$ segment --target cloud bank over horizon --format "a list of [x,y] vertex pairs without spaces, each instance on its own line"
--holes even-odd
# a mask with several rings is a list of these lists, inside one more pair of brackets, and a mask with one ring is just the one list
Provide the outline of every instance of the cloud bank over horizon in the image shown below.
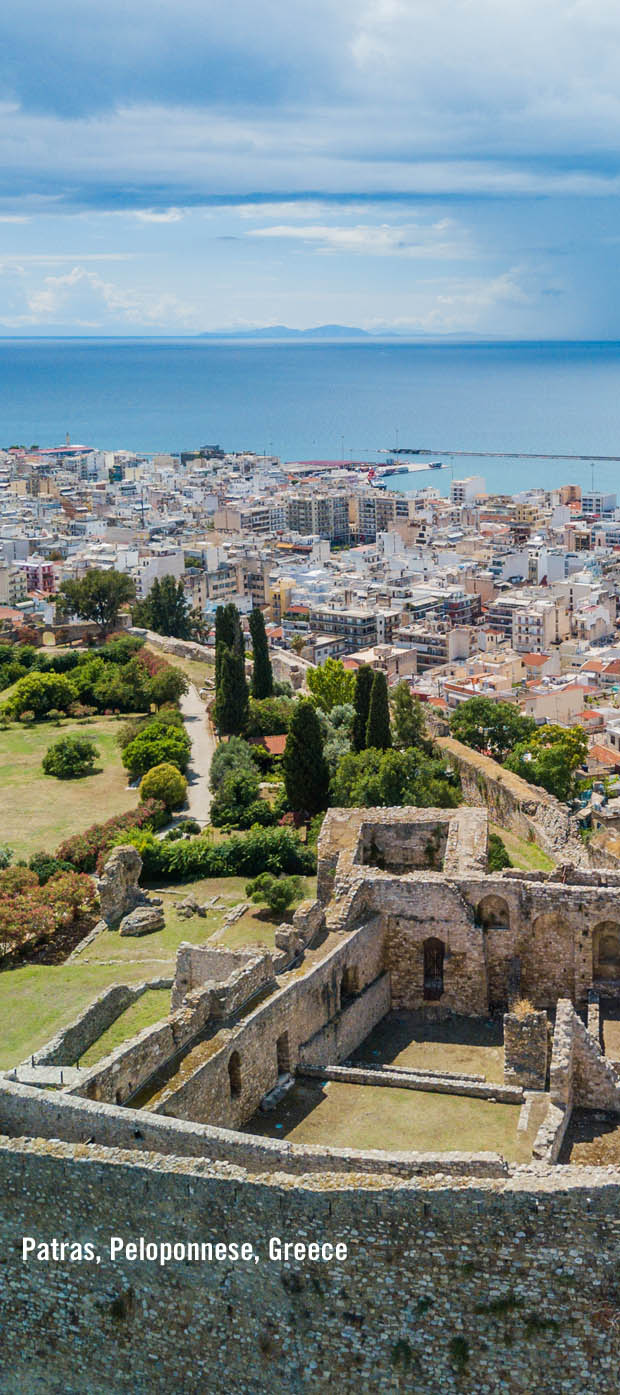
[[501,0],[315,0],[232,1],[225,7],[210,0],[112,0],[101,10],[81,0],[26,0],[0,18],[0,325],[6,333],[62,328],[95,333],[189,333],[238,325],[349,323],[366,328],[404,326],[413,333],[620,338],[620,295],[616,232],[620,194],[620,12],[611,0]]

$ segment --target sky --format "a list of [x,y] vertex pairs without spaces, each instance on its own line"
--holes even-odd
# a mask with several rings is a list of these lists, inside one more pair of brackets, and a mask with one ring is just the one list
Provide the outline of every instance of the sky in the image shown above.
[[409,335],[620,340],[620,8],[615,0],[373,0],[110,0],[103,6],[75,0],[22,0],[0,14],[0,334],[182,335],[283,324],[300,329],[329,322]]

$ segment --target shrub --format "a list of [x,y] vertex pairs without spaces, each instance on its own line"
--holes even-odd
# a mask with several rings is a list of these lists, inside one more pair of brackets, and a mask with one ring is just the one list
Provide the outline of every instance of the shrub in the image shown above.
[[56,926],[56,919],[53,908],[38,902],[33,895],[16,896],[0,890],[0,953],[5,954],[19,947],[29,938],[37,939],[51,936]]
[[67,712],[71,704],[79,696],[72,681],[63,674],[37,672],[30,673],[19,679],[13,693],[6,703],[6,710],[11,717],[21,717],[30,710],[36,719],[44,718],[51,709]]
[[185,730],[154,721],[146,726],[126,745],[122,755],[123,764],[133,778],[141,778],[154,767],[163,764],[172,765],[183,774],[188,764],[191,747],[190,741]]
[[62,779],[79,778],[92,773],[98,753],[96,745],[85,737],[68,735],[51,744],[42,761],[44,773]]
[[252,829],[248,832],[235,834],[217,844],[212,844],[207,833],[190,840],[166,842],[156,839],[145,830],[139,835],[140,841],[132,836],[126,839],[136,846],[143,860],[143,875],[150,880],[164,879],[172,883],[206,877],[244,876],[255,877],[263,872],[311,875],[316,869],[316,859],[313,851],[302,844],[297,834],[289,828]]
[[500,836],[494,833],[490,833],[488,841],[488,867],[489,871],[500,871],[504,868],[512,866],[511,860],[504,844]]
[[250,699],[249,714],[245,732],[250,736],[273,735],[282,735],[288,732],[292,716],[295,706],[294,702],[286,698],[269,697],[260,700]]
[[72,864],[67,861],[62,861],[44,851],[40,851],[32,855],[28,864],[29,868],[36,873],[41,886],[45,885],[54,874],[65,871],[73,871]]
[[90,876],[70,870],[54,873],[40,893],[47,904],[55,910],[58,924],[74,919],[79,910],[92,908],[97,896],[95,884]]
[[167,822],[168,816],[164,804],[160,801],[153,799],[141,804],[135,809],[124,814],[115,816],[103,823],[90,826],[85,832],[71,837],[60,844],[55,853],[56,858],[71,865],[76,871],[91,872],[100,869],[110,849],[118,839],[117,835],[124,830],[132,827],[156,829],[161,827]]
[[0,871],[8,867],[12,861],[13,855],[13,849],[7,844],[0,844]]
[[39,885],[38,877],[35,872],[28,867],[19,866],[7,867],[0,872],[0,894],[5,894],[17,896],[24,892],[34,891]]
[[302,893],[302,886],[299,876],[282,876],[278,877],[265,871],[246,885],[246,896],[256,904],[266,904],[271,911],[276,914],[283,914]]
[[219,743],[214,751],[211,763],[209,781],[211,790],[215,795],[222,784],[232,772],[238,773],[242,771],[246,772],[252,777],[255,773],[255,767],[252,754],[253,750],[241,736],[231,736],[228,741]]
[[168,763],[161,763],[151,768],[144,776],[140,785],[140,800],[156,799],[162,801],[166,807],[170,811],[181,807],[185,801],[187,790],[187,781],[176,766]]
[[29,725],[35,722],[36,718],[35,712],[31,709],[26,709],[19,715],[18,720],[25,725]]

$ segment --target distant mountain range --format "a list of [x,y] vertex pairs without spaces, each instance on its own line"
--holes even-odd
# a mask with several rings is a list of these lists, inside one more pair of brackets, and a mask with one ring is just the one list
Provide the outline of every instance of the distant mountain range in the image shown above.
[[329,324],[302,330],[279,325],[256,328],[201,332],[197,337],[213,339],[235,338],[244,339],[301,339],[332,340],[367,338],[374,337],[366,330],[356,327]]

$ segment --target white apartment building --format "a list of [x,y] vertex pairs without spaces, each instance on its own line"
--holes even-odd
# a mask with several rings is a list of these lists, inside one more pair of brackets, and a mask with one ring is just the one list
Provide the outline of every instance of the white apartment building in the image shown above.
[[486,483],[484,477],[473,475],[460,480],[453,480],[450,487],[450,500],[451,504],[458,506],[472,502],[477,496],[486,493]]

